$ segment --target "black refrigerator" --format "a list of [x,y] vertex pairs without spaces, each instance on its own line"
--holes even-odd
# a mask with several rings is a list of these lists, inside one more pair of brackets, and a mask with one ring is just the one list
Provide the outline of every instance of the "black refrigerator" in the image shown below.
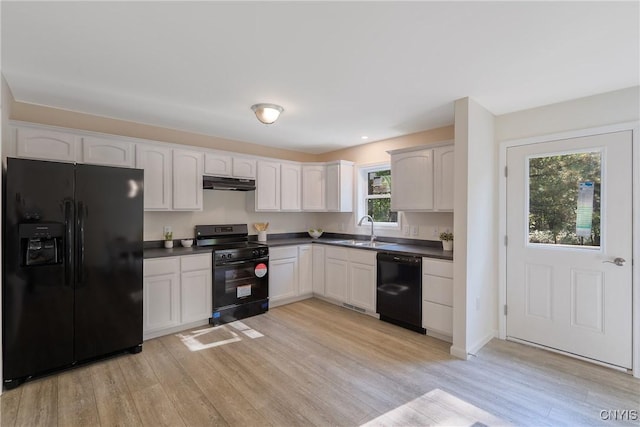
[[143,170],[135,169],[8,158],[5,180],[3,252],[2,315],[3,372],[5,388],[13,388],[29,377],[121,351],[139,352],[142,344],[143,198]]

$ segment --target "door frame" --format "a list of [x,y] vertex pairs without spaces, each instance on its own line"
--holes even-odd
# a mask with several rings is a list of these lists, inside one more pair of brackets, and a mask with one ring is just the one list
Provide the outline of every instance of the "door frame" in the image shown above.
[[632,372],[635,378],[640,378],[640,264],[640,224],[640,122],[635,121],[565,132],[508,140],[500,143],[498,156],[499,160],[499,185],[498,252],[498,322],[499,338],[505,340],[507,319],[503,308],[506,304],[507,282],[506,276],[507,254],[505,242],[506,231],[507,205],[506,194],[507,190],[505,172],[507,161],[507,149],[513,147],[573,138],[624,131],[632,131],[632,172],[633,176],[632,185],[632,214],[633,218],[632,229],[633,242],[632,253],[636,261],[632,266],[632,337],[633,341],[632,352]]

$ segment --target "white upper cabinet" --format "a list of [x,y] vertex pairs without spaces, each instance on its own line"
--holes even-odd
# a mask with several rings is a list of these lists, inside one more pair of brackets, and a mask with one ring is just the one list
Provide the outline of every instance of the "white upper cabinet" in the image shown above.
[[206,152],[204,160],[204,174],[213,176],[230,177],[249,179],[256,179],[256,160],[254,159],[242,157],[236,157],[230,154],[213,152]]
[[310,165],[302,165],[302,211],[326,211],[326,171],[327,169],[325,165],[310,164]]
[[136,144],[136,167],[144,170],[144,210],[171,210],[173,206],[172,203],[172,187],[173,183],[172,178],[172,150],[168,148],[144,144]]
[[434,148],[434,209],[440,211],[453,211],[454,195],[454,145],[449,145],[440,147]]
[[205,153],[204,162],[204,175],[221,176],[226,177],[231,176],[232,172],[232,158],[230,155],[226,155],[209,153]]
[[301,202],[302,168],[300,164],[295,164],[283,163],[281,166],[281,211],[301,211]]
[[134,144],[128,141],[111,139],[94,137],[82,137],[82,162],[86,163],[102,165],[126,167],[134,167]]
[[389,151],[391,158],[392,191],[391,204],[392,210],[409,211],[453,211],[453,204],[454,150],[451,144],[445,145],[441,144],[433,147],[420,147]]
[[202,182],[203,168],[203,153],[196,151],[181,150],[173,149],[173,210],[202,210],[203,204],[203,186]]
[[280,176],[281,164],[277,162],[263,161],[258,161],[257,168],[255,200],[255,211],[280,211],[280,201],[281,192],[280,181]]
[[76,153],[77,137],[73,134],[50,130],[25,127],[18,127],[16,130],[16,157],[39,159],[63,161],[72,162],[76,161]]
[[423,149],[421,150],[398,153],[399,154],[392,153],[391,158],[391,174],[392,178],[391,207],[393,211],[410,211],[433,210],[433,149]]
[[340,161],[335,163],[329,163],[326,168],[326,207],[327,211],[338,212],[351,212],[353,209],[353,162]]
[[232,166],[232,176],[238,178],[252,179],[256,179],[257,173],[257,161],[253,159],[241,157],[233,157]]

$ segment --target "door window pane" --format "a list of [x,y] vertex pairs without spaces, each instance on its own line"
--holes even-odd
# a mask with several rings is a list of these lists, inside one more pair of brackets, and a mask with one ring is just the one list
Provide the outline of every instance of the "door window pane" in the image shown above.
[[533,158],[529,158],[529,218],[528,243],[600,247],[601,159],[601,152],[590,152]]

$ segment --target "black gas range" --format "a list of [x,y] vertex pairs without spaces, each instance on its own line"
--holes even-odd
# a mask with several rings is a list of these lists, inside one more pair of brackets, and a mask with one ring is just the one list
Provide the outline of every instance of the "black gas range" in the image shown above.
[[197,225],[195,229],[197,246],[213,248],[213,253],[212,316],[208,321],[213,325],[219,325],[263,313],[269,310],[268,299],[269,292],[268,283],[269,251],[267,246],[249,240],[247,224],[226,224],[224,225]]

